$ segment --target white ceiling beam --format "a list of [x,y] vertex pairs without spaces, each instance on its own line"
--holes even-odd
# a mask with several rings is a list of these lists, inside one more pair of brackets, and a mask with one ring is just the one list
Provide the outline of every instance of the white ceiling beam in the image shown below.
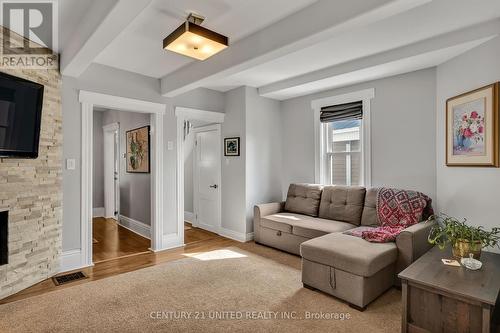
[[266,97],[275,98],[281,95],[286,91],[292,91],[297,92],[302,87],[304,87],[304,95],[309,93],[305,87],[311,87],[314,82],[324,81],[328,79],[355,72],[381,65],[390,63],[439,50],[443,50],[451,47],[464,44],[475,41],[483,42],[492,38],[500,33],[500,20],[495,20],[486,23],[444,34],[412,44],[398,48],[333,66],[260,87],[258,90],[260,95]]
[[235,74],[260,64],[323,41],[342,31],[369,24],[403,12],[424,4],[432,0],[357,0],[343,1],[319,0],[319,1],[292,15],[239,41],[217,55],[202,62],[195,62],[180,69],[162,78],[161,83],[162,94],[167,97],[172,97],[205,85],[211,81]]
[[79,77],[88,67],[104,48],[121,33],[142,10],[151,3],[152,0],[117,0],[113,2],[96,1],[82,20],[81,26],[76,29],[74,34],[69,39],[66,46],[61,55],[61,73],[66,76]]

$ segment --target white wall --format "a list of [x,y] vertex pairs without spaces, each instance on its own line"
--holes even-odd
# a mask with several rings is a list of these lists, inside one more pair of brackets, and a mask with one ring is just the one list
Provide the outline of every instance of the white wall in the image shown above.
[[[500,81],[500,37],[490,41],[437,67],[437,139],[436,143],[437,149],[437,187],[438,211],[459,218],[465,217],[471,225],[481,225],[489,229],[493,227],[499,227],[500,206],[497,201],[500,196],[500,168],[454,167],[446,167],[445,162],[445,105],[448,98],[495,82]],[[500,252],[496,247],[495,252]]]
[[246,196],[247,232],[253,232],[253,207],[257,204],[280,201],[282,198],[281,188],[282,147],[281,142],[282,142],[280,102],[275,100],[262,97],[258,95],[257,89],[246,87]]
[[295,182],[314,182],[314,124],[311,100],[338,95],[375,87],[375,98],[371,101],[372,163],[372,186],[390,186],[421,191],[436,199],[436,172],[435,163],[436,149],[435,140],[436,134],[434,126],[436,120],[435,107],[436,84],[434,68],[419,71],[364,83],[348,87],[296,98],[282,102],[283,160],[283,192],[286,193],[289,184]]

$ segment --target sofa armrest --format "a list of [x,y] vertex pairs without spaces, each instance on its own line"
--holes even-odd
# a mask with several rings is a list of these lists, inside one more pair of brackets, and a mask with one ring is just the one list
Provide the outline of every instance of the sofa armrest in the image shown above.
[[403,230],[396,238],[396,243],[398,250],[397,273],[402,271],[417,259],[429,250],[433,245],[428,242],[428,236],[432,227],[435,225],[436,221],[425,221],[411,226]]
[[258,243],[260,240],[260,221],[261,217],[262,217],[278,213],[283,211],[285,203],[283,202],[277,202],[273,203],[269,203],[257,205],[254,206],[254,240]]

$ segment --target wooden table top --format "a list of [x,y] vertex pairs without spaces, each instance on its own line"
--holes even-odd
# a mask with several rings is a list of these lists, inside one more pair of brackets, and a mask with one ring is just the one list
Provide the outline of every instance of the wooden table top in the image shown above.
[[494,306],[496,302],[500,289],[500,254],[482,251],[480,260],[483,264],[481,270],[473,271],[462,266],[456,267],[444,265],[441,260],[443,258],[452,258],[451,249],[440,250],[435,246],[403,271],[398,276],[402,279],[464,297]]

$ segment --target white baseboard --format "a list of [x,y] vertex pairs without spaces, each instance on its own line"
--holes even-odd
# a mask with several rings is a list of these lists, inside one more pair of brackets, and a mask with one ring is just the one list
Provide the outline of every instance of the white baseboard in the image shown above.
[[163,245],[161,249],[151,251],[156,252],[177,248],[182,247],[186,244],[184,244],[184,239],[182,239],[177,233],[173,233],[171,234],[163,235],[162,244]]
[[193,223],[195,219],[194,213],[186,211],[184,213],[184,220],[188,222]]
[[119,215],[119,224],[133,232],[142,236],[149,239],[151,238],[151,227],[148,225],[144,223],[130,218],[123,215]]
[[220,233],[220,228],[211,226],[209,225],[201,224],[195,223],[197,224],[193,224],[194,227],[199,228],[218,234]]
[[221,227],[219,229],[219,235],[228,238],[241,242],[247,242],[253,240],[253,232],[251,233],[242,233]]
[[60,265],[59,272],[65,272],[77,269],[84,267],[84,265],[82,265],[82,253],[80,249],[65,251],[61,254],[60,261]]
[[96,207],[98,208],[93,208],[93,217],[104,217],[105,213],[105,208],[103,207]]

